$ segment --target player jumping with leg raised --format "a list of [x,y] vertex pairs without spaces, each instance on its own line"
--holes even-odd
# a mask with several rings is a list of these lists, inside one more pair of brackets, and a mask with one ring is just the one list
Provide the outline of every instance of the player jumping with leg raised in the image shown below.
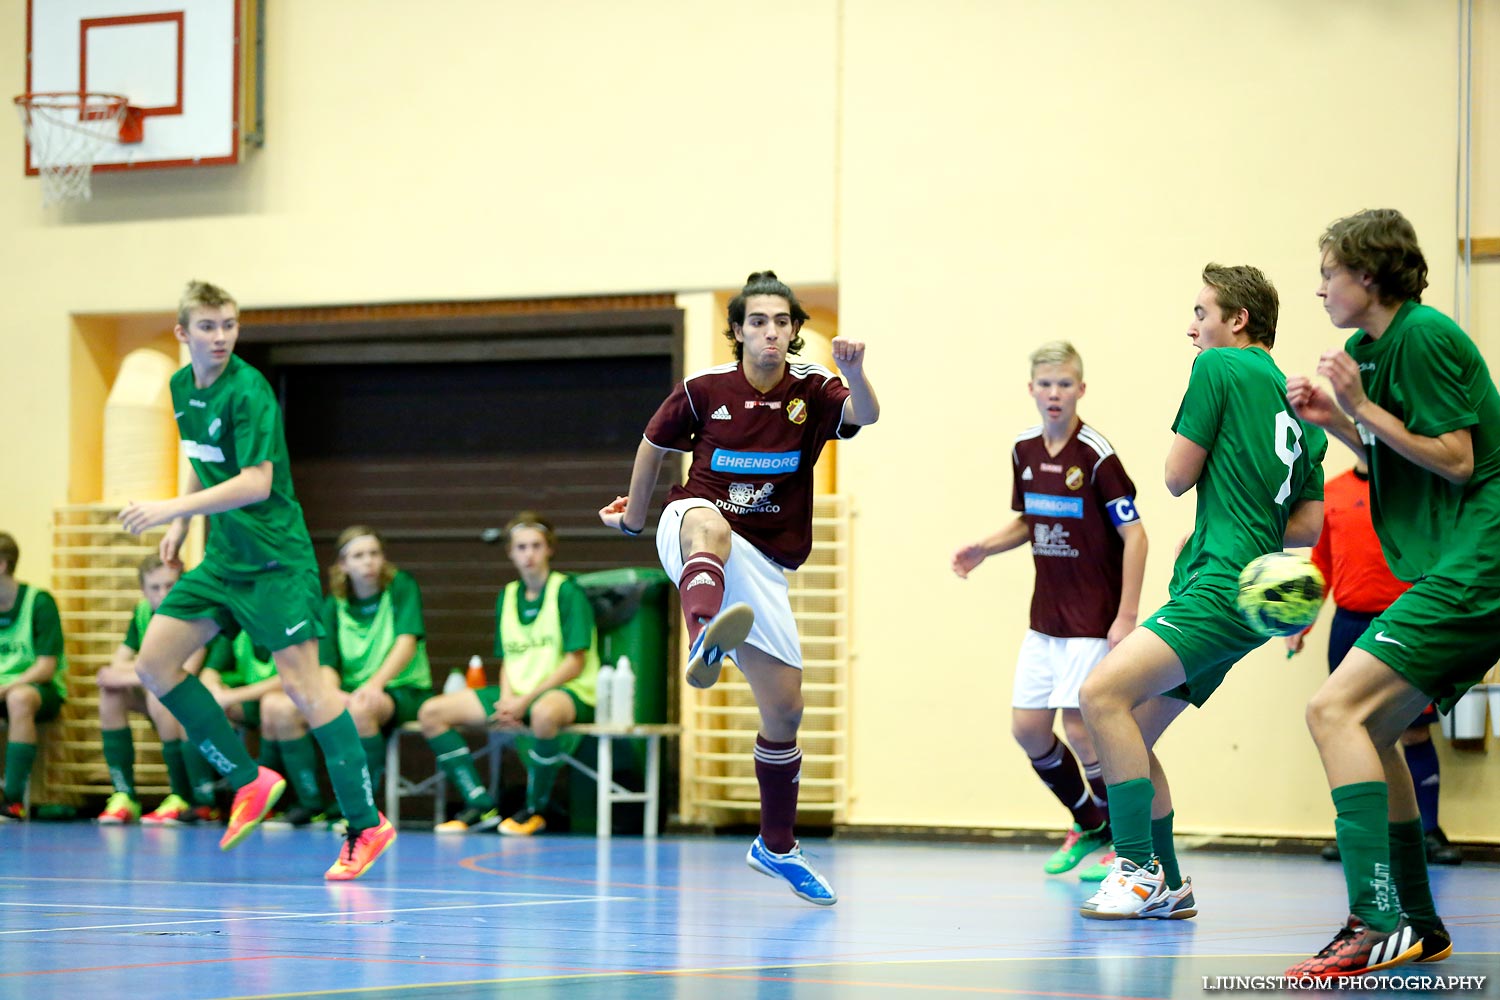
[[818,365],[787,362],[803,346],[799,331],[808,316],[789,287],[769,271],[754,273],[729,305],[727,335],[734,343],[738,362],[694,374],[675,387],[649,423],[635,459],[628,497],[619,497],[599,511],[604,524],[635,536],[645,529],[650,499],[666,452],[679,451],[693,454],[687,484],[673,486],[659,521],[656,540],[663,568],[676,580],[692,644],[687,680],[696,688],[715,684],[723,661],[732,655],[754,693],[762,720],[753,755],[761,794],[761,830],[746,858],[752,870],[787,881],[795,894],[815,904],[832,905],[838,897],[830,885],[806,860],[793,834],[802,755],[796,741],[802,713],[800,642],[789,601],[785,572],[801,565],[810,552],[814,465],[826,441],[847,438],[878,419],[880,407],[864,371],[865,344],[841,336],[833,340],[833,356],[844,378]]

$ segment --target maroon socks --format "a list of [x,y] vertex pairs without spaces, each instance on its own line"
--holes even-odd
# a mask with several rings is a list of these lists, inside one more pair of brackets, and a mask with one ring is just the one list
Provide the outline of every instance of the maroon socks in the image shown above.
[[768,741],[758,733],[754,753],[755,769],[760,788],[761,804],[761,837],[768,850],[780,854],[789,853],[795,844],[793,829],[796,816],[802,754],[795,741],[781,743]]

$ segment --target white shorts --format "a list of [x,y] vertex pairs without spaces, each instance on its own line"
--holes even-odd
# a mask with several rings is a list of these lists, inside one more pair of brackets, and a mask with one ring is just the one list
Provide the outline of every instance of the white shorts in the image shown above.
[[[731,557],[725,562],[725,583],[724,606],[744,602],[755,612],[755,622],[745,642],[796,669],[802,668],[800,642],[788,595],[788,584],[784,569],[732,531]],[[698,506],[717,510],[709,501],[697,498],[684,498],[668,505],[661,515],[655,535],[661,566],[674,582],[681,579],[683,564],[680,536],[682,519],[687,511]]]
[[1078,709],[1080,686],[1089,673],[1108,654],[1109,646],[1107,639],[1086,637],[1057,638],[1028,629],[1019,652],[1013,687],[1012,706],[1021,709]]

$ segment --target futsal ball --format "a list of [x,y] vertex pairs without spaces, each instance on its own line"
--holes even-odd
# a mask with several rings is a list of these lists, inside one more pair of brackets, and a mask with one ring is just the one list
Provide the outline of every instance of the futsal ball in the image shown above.
[[1251,628],[1267,636],[1287,636],[1302,631],[1316,619],[1324,596],[1325,582],[1319,570],[1307,558],[1287,552],[1273,552],[1261,556],[1249,563],[1240,574],[1237,606]]

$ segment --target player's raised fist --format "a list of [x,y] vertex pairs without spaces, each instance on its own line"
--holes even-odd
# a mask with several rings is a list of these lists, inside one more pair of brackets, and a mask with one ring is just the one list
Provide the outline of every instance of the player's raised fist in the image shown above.
[[1290,376],[1287,382],[1287,395],[1288,401],[1299,418],[1326,429],[1336,423],[1341,414],[1338,406],[1330,395],[1305,376]]
[[1316,371],[1329,380],[1339,404],[1352,415],[1357,408],[1365,401],[1366,397],[1361,380],[1358,365],[1348,353],[1342,350],[1330,350],[1323,354]]
[[833,339],[832,344],[833,358],[841,369],[858,369],[863,363],[866,346],[864,342],[845,337],[839,336]]

